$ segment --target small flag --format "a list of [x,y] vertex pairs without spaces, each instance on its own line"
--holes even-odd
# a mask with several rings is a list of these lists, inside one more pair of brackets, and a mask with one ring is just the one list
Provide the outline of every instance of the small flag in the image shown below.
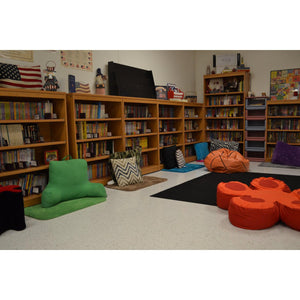
[[76,89],[76,93],[90,93],[90,89],[89,84],[85,84],[78,82],[76,82],[75,85]]
[[17,65],[0,63],[0,87],[7,88],[20,88],[37,89],[42,90],[42,80],[40,66],[21,66]]

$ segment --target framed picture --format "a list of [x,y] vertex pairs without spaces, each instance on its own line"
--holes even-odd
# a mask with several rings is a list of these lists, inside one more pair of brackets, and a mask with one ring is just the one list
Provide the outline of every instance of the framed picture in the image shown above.
[[45,164],[49,164],[51,160],[52,161],[58,161],[58,150],[48,150],[44,152]]

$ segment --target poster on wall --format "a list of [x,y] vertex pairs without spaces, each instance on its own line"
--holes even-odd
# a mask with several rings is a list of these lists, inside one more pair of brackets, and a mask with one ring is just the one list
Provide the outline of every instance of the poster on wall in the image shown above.
[[61,58],[61,64],[66,67],[69,67],[77,69],[89,71],[93,71],[92,52],[93,51],[75,50],[62,50],[61,52],[60,50]]
[[270,94],[271,100],[294,100],[298,99],[299,95],[300,83],[300,67],[295,69],[273,70],[270,74]]
[[16,60],[24,61],[33,62],[33,51],[29,50],[22,50],[24,51],[18,50],[0,50],[0,57],[5,58]]

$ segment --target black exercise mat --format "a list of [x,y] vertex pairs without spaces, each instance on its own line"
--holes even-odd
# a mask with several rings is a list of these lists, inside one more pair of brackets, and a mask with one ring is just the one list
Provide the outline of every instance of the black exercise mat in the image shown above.
[[217,185],[221,182],[235,181],[239,181],[249,185],[249,184],[254,178],[263,177],[272,177],[284,181],[290,188],[292,190],[300,188],[300,176],[285,175],[262,173],[253,173],[248,172],[244,173],[223,174],[217,173],[210,173],[205,175],[186,182],[158,193],[150,196],[154,197],[170,199],[196,203],[216,206],[216,193]]

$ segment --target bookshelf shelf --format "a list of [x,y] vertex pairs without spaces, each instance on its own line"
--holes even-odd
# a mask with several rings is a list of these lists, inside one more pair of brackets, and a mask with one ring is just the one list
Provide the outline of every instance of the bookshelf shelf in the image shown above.
[[[67,123],[66,94],[59,92],[38,91],[26,89],[14,89],[0,88],[0,124],[1,130],[0,134],[2,141],[0,148],[0,184],[8,185],[11,184],[17,184],[21,186],[23,191],[24,207],[40,203],[41,199],[41,194],[32,194],[32,186],[42,185],[42,190],[47,183],[49,165],[45,163],[45,151],[58,150],[58,159],[61,159],[68,154],[68,138]],[[39,142],[43,136],[43,142]]]
[[239,151],[244,155],[244,146],[245,112],[245,100],[249,91],[250,73],[246,71],[241,71],[237,72],[231,72],[223,74],[204,75],[204,114],[205,123],[203,127],[205,130],[205,140],[209,142],[213,139],[217,139],[227,141],[236,141],[240,143],[240,147]]
[[77,143],[81,143],[92,142],[98,141],[113,140],[122,139],[122,136],[107,136],[103,137],[96,138],[84,139],[80,139],[76,140]]

